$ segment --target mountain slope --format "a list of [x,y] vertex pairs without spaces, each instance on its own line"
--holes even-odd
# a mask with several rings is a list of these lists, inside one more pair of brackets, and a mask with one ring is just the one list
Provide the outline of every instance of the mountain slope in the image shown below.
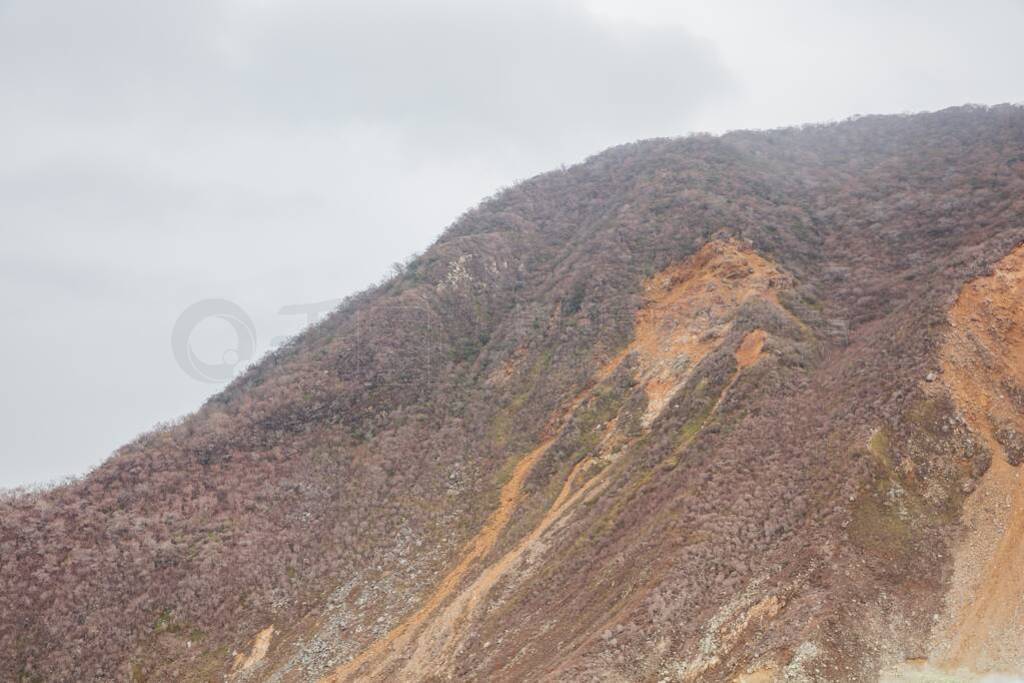
[[1001,105],[903,117],[868,117],[832,125],[642,142],[609,150],[571,169],[538,176],[481,204],[392,280],[347,301],[333,316],[251,370],[192,416],[139,438],[86,478],[61,488],[0,501],[0,678],[18,680],[430,680],[875,680],[881,671],[910,676],[918,666],[1018,672],[1022,654],[998,641],[1024,589],[1001,579],[1015,563],[1016,503],[1006,512],[998,502],[1016,495],[1020,381],[1014,295],[1024,231],[1024,110]]

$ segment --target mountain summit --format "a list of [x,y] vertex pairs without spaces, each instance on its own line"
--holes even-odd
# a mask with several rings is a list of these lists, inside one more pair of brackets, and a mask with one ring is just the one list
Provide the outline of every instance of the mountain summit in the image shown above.
[[646,141],[613,148],[574,167],[537,176],[481,203],[390,280],[347,300],[336,312],[252,368],[190,417],[139,437],[86,477],[58,488],[0,499],[0,679],[19,681],[440,681],[844,681],[1024,673],[1024,486],[1024,108],[1002,105],[907,116],[874,116],[799,128]]

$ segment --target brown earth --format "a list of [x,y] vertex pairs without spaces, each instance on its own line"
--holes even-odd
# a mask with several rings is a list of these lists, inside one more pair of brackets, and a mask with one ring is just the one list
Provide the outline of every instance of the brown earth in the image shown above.
[[236,654],[229,679],[233,680],[237,679],[239,675],[251,669],[260,663],[265,658],[270,646],[274,631],[272,624],[256,635],[251,649],[248,655],[241,653]]
[[373,643],[370,647],[323,679],[327,681],[342,680],[360,672],[361,668],[367,663],[395,648],[406,648],[414,633],[435,610],[447,599],[463,580],[475,562],[487,555],[494,546],[515,510],[524,480],[537,460],[545,453],[551,442],[546,441],[522,458],[516,465],[508,482],[502,487],[499,505],[476,536],[471,540],[455,567],[451,569],[419,609],[383,638]]
[[944,668],[982,673],[997,672],[1024,675],[1024,480],[998,433],[1024,433],[1024,408],[1019,399],[1024,380],[1024,248],[1020,246],[998,263],[991,275],[974,280],[964,287],[950,312],[951,331],[941,354],[943,379],[972,430],[994,455],[991,466],[964,506],[963,520],[967,531],[956,552],[954,577],[948,598],[948,613],[939,629],[933,660]]
[[736,309],[750,298],[758,297],[777,305],[777,290],[791,285],[791,280],[769,261],[735,241],[708,242],[692,259],[666,269],[643,284],[646,304],[637,316],[634,339],[624,353],[637,353],[643,369],[641,373],[648,399],[648,408],[644,415],[645,424],[650,424],[660,413],[686,380],[689,371],[720,343],[728,330]]
[[[537,524],[512,549],[484,567],[463,586],[473,567],[489,555],[520,503],[524,479],[555,442],[551,438],[523,457],[502,489],[499,505],[477,535],[471,540],[455,565],[415,612],[371,646],[321,680],[326,681],[365,680],[423,680],[445,675],[453,668],[464,633],[494,586],[511,572],[520,571],[526,558],[544,553],[543,536],[581,501],[598,493],[610,469],[597,467],[599,458],[609,453],[600,447],[573,466],[555,499]],[[726,339],[739,306],[755,297],[777,305],[777,290],[792,283],[778,268],[739,241],[711,241],[690,258],[655,275],[644,284],[645,304],[637,313],[634,341],[595,374],[594,385],[612,375],[628,356],[638,360],[636,374],[649,400],[643,423],[649,426],[685,383],[694,367]],[[714,413],[743,370],[752,366],[761,358],[767,334],[759,329],[746,333],[735,351],[736,370],[710,413]],[[552,422],[566,425],[577,409],[593,397],[589,389],[574,399],[569,408]],[[752,608],[746,620],[772,613],[775,598]],[[620,449],[638,437],[617,439]],[[601,444],[615,440],[614,425]]]

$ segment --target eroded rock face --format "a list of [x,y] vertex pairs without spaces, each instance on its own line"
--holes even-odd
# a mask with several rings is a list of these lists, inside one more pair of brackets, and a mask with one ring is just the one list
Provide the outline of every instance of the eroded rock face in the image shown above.
[[[648,403],[642,420],[647,427],[657,418],[687,380],[694,367],[722,343],[732,327],[740,306],[757,300],[778,307],[778,293],[792,288],[793,280],[776,266],[746,245],[734,240],[709,242],[690,258],[663,271],[648,279],[643,286],[645,302],[637,316],[634,337],[621,355],[636,354],[639,364],[637,375],[645,390]],[[746,351],[751,363],[759,354],[760,346],[752,344]]]
[[1019,409],[1019,392],[1006,389],[1024,385],[1024,248],[1019,246],[998,263],[992,274],[973,280],[964,287],[949,314],[951,328],[941,354],[944,382],[971,429],[996,456],[964,506],[964,522],[968,533],[956,550],[955,570],[949,592],[947,612],[934,638],[935,662],[945,668],[980,673],[1024,674],[1024,528],[1024,484],[1019,467],[1024,453],[1021,435],[1024,431],[1024,413]]

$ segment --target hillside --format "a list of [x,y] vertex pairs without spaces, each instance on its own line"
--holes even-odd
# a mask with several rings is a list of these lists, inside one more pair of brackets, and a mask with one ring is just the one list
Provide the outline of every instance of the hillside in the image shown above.
[[85,478],[58,488],[0,499],[0,681],[273,681],[327,680],[642,681],[902,680],[938,670],[962,677],[988,672],[1024,673],[1024,582],[1016,570],[1024,536],[1024,333],[1024,108],[1002,104],[907,116],[874,116],[800,128],[644,141],[607,150],[576,166],[535,177],[482,202],[390,280],[347,300],[333,315],[248,371],[194,414],[137,438]]

